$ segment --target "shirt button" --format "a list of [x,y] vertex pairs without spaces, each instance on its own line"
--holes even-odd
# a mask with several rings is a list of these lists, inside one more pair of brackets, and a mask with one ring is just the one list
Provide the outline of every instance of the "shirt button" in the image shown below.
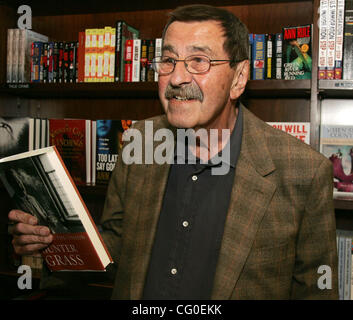
[[199,178],[195,175],[193,175],[192,178],[193,181],[195,181]]
[[176,268],[172,268],[174,269],[171,269],[171,274],[175,275],[177,273],[177,269]]
[[189,225],[188,221],[183,221],[182,225],[184,226],[182,227],[186,227],[185,228],[189,226]]

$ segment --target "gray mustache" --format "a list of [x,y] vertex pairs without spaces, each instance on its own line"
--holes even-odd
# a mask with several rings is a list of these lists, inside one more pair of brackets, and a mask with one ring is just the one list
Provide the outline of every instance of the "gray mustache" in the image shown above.
[[186,99],[194,99],[198,100],[202,102],[204,97],[202,92],[198,86],[194,84],[180,86],[178,87],[173,87],[172,85],[168,84],[168,85],[165,92],[165,96],[168,100],[176,96],[179,96]]

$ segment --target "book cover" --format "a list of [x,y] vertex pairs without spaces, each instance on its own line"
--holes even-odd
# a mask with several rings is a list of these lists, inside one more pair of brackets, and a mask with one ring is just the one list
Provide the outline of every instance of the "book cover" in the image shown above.
[[306,26],[287,27],[283,28],[283,79],[286,80],[307,79],[311,79],[312,61],[311,55],[312,47],[311,41],[312,37],[311,35],[312,29],[312,25],[304,25]]
[[76,184],[81,185],[86,185],[87,183],[91,183],[91,174],[90,165],[86,164],[91,158],[91,132],[90,134],[91,126],[91,121],[82,119],[49,119],[49,143],[51,146],[55,145],[59,152],[64,162]]
[[252,80],[264,80],[265,78],[265,69],[266,47],[265,34],[254,34],[253,37],[253,48],[252,52],[253,64],[253,69]]
[[326,79],[327,77],[327,55],[328,35],[328,23],[329,19],[328,12],[329,12],[328,7],[328,0],[320,0],[320,5],[319,32],[319,39],[318,62],[318,79]]
[[128,120],[96,120],[96,183],[99,184],[107,184],[109,180],[116,163],[118,155],[123,143],[122,138],[123,132],[129,128],[134,121]]
[[31,118],[27,117],[0,117],[0,158],[6,157],[12,155],[23,152],[33,149],[33,122]]
[[310,145],[310,122],[267,122],[267,124],[268,124],[275,128],[283,131],[289,134]]
[[345,0],[345,13],[344,36],[344,40],[343,69],[343,79],[348,80],[353,79],[353,0]]
[[72,179],[55,147],[49,147],[0,159],[0,178],[17,208],[36,216],[40,224],[48,226],[53,234],[53,242],[42,253],[43,258],[49,269],[53,271],[104,271],[106,266],[111,263],[112,259]]
[[320,152],[326,156],[333,164],[334,186],[334,198],[353,198],[353,126],[343,125],[331,125],[325,124],[321,125],[320,146]]

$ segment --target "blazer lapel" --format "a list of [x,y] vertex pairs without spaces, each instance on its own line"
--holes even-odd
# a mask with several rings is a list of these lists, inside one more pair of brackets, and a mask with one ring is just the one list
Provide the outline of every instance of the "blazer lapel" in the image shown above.
[[[144,284],[155,235],[160,214],[169,173],[170,166],[169,162],[161,165],[151,164],[153,165],[142,165],[144,184],[145,188],[141,199],[136,199],[136,201],[141,201],[136,224],[135,235],[136,234],[134,251],[132,254],[131,264],[133,269],[131,279],[131,299],[135,300],[142,298]],[[163,127],[171,130],[176,138],[176,130],[165,123]],[[168,147],[169,152],[174,151],[174,145],[169,144]],[[154,143],[153,151],[160,143]],[[157,125],[154,130],[158,129],[159,125]]]
[[264,177],[276,169],[275,168],[269,153],[266,147],[266,142],[261,129],[262,125],[255,124],[258,120],[243,107],[244,115],[243,137],[241,150],[236,169],[235,178],[235,182],[232,189],[231,200],[226,220],[220,253],[213,286],[212,299],[228,299],[230,298],[251,249],[256,233],[277,186]]

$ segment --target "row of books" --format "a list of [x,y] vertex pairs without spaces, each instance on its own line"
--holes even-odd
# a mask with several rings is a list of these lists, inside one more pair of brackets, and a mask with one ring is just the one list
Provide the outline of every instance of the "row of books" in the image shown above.
[[87,30],[78,33],[78,40],[66,42],[62,41],[49,41],[47,36],[38,33],[30,30],[20,29],[8,29],[7,40],[7,83],[50,82],[56,83],[69,82],[80,82],[157,81],[158,77],[151,67],[151,62],[154,57],[161,54],[161,39],[139,39],[140,31],[129,25],[124,21],[118,20],[115,27],[107,27]]
[[352,261],[353,257],[352,253],[353,245],[353,231],[341,230],[338,229],[336,233],[337,246],[338,258],[338,278],[339,300],[353,300],[353,265]]
[[312,47],[312,25],[303,25],[305,26],[287,27],[283,28],[282,33],[270,34],[249,34],[251,70],[250,75],[250,80],[281,79],[287,80],[306,79],[311,79],[312,61],[311,55]]
[[353,0],[320,0],[319,38],[318,67],[318,79],[343,79],[348,80],[353,79]]
[[0,130],[0,158],[19,153],[55,145],[74,181],[77,185],[106,184],[108,183],[111,173],[115,166],[119,151],[122,145],[122,135],[124,131],[130,127],[133,121],[129,120],[100,120],[70,119],[36,119],[27,117],[21,118],[1,118],[2,126]]

